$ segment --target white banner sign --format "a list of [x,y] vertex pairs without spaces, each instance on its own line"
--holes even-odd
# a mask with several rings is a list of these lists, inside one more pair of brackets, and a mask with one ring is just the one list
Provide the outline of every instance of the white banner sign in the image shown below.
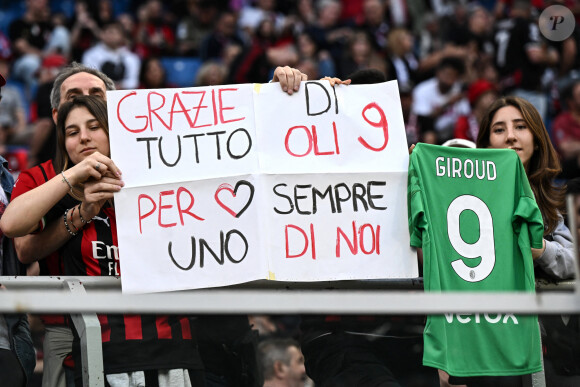
[[314,281],[416,277],[418,273],[416,258],[409,246],[406,197],[408,153],[397,83],[332,87],[324,80],[303,83],[299,92],[289,97],[277,84],[251,84],[181,89],[115,91],[107,93],[112,158],[122,171],[126,186],[115,197],[115,202],[123,291],[134,293],[180,290],[230,285],[260,279],[292,281]]

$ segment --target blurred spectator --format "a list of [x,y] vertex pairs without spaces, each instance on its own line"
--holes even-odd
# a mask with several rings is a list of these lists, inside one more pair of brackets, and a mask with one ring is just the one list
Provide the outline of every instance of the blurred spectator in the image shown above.
[[258,330],[261,339],[270,337],[299,338],[300,334],[300,323],[301,319],[300,315],[293,314],[289,315],[249,315],[249,321],[252,328]]
[[299,34],[296,39],[296,46],[297,46],[300,63],[304,66],[309,66],[308,63],[315,67],[315,73],[319,74],[312,78],[309,73],[309,79],[318,79],[319,77],[326,76],[334,77],[336,73],[335,63],[327,50],[319,50],[316,43],[308,33],[304,32]]
[[[2,87],[2,94],[0,106],[0,155],[6,156],[6,145],[15,142],[27,142],[24,137],[27,122],[26,115],[24,108],[24,103],[22,94],[17,88],[9,84]],[[6,79],[10,79],[10,61],[0,57],[0,74],[3,74]]]
[[379,51],[385,51],[388,45],[387,40],[387,36],[390,30],[390,26],[386,18],[386,3],[382,0],[364,0],[362,12],[360,15],[360,20],[357,21],[358,28],[366,32],[370,36],[374,48]]
[[239,16],[238,25],[242,30],[250,36],[254,35],[263,20],[268,19],[273,23],[273,27],[278,34],[281,34],[285,27],[286,23],[286,18],[283,14],[276,12],[276,0],[257,0],[253,2],[249,2],[244,6],[242,8]]
[[550,44],[554,46],[558,50],[560,58],[560,65],[558,69],[558,75],[561,77],[566,77],[570,72],[574,72],[578,73],[580,70],[580,30],[576,28],[570,37],[561,42],[554,41],[550,41]]
[[67,57],[70,55],[71,49],[71,35],[69,30],[66,25],[67,23],[66,16],[62,13],[57,13],[52,15],[51,19],[52,31],[50,38],[44,50],[44,55],[57,54],[63,55]]
[[250,325],[252,328],[257,330],[259,334],[260,338],[272,336],[276,334],[278,330],[278,328],[272,318],[272,316],[266,315],[249,315],[248,317]]
[[418,142],[419,140],[419,131],[417,119],[417,115],[412,112],[413,100],[413,91],[412,87],[406,86],[402,86],[404,87],[399,87],[399,91],[401,103],[403,117],[405,125],[405,129],[407,138],[407,142],[409,146]]
[[258,348],[261,365],[264,377],[264,387],[304,387],[307,378],[304,363],[304,358],[297,342],[292,339],[273,338],[265,340],[259,344]]
[[230,70],[232,77],[233,83],[246,83],[261,82],[265,79],[269,79],[272,69],[279,65],[284,65],[295,66],[298,58],[296,52],[291,45],[286,44],[275,47],[277,39],[273,21],[267,18],[260,22],[254,34],[251,46],[243,53],[242,53],[232,65]]
[[177,46],[176,50],[178,55],[187,56],[195,56],[199,55],[199,49],[203,38],[209,34],[218,15],[218,8],[209,0],[187,0],[187,13],[179,22],[176,33],[177,42]]
[[493,24],[491,17],[486,9],[477,5],[472,5],[467,14],[467,22],[462,28],[458,30],[450,37],[450,41],[454,44],[466,50],[464,58],[466,65],[466,73],[465,80],[469,82],[475,81],[478,77],[476,70],[477,63],[493,58],[494,47],[491,40]]
[[580,80],[576,80],[562,92],[562,100],[567,110],[561,113],[554,119],[552,127],[552,136],[554,145],[560,156],[562,163],[562,172],[561,177],[567,179],[580,176]]
[[310,26],[315,24],[316,20],[316,14],[314,5],[312,0],[297,0],[297,3],[294,18],[294,33],[299,34],[303,32]]
[[419,61],[413,52],[413,37],[410,32],[403,28],[398,28],[392,29],[388,36],[389,55],[387,61],[388,67],[387,74],[389,79],[397,79],[400,87],[410,88],[415,84],[419,67]]
[[350,74],[358,70],[373,68],[385,73],[387,71],[385,62],[374,49],[367,34],[362,31],[355,31],[349,39],[348,49],[344,51],[340,62],[338,62],[338,78],[346,78]]
[[9,27],[9,37],[12,43],[14,52],[13,77],[17,80],[24,82],[29,87],[34,87],[36,83],[35,76],[34,76],[40,65],[42,52],[45,48],[50,38],[51,33],[50,16],[50,11],[47,0],[25,0],[26,9],[24,15],[20,18],[13,21]]
[[80,62],[85,51],[98,42],[101,32],[99,25],[89,11],[89,9],[86,1],[79,0],[75,4],[75,13],[71,29],[72,60]]
[[133,15],[128,13],[121,13],[117,18],[117,20],[122,27],[126,38],[126,44],[127,48],[134,52],[135,48],[134,37],[136,29],[135,21]]
[[386,2],[389,7],[389,18],[392,22],[392,25],[396,27],[408,27],[411,22],[411,16],[409,13],[407,0],[390,0]]
[[450,57],[456,57],[464,60],[468,54],[468,50],[453,43],[446,40],[442,26],[446,23],[446,19],[438,16],[434,13],[428,13],[423,19],[425,27],[419,34],[420,38],[418,49],[419,66],[416,75],[417,83],[425,80],[435,75],[435,70],[443,58]]
[[139,78],[139,89],[157,89],[164,88],[177,87],[175,85],[171,85],[167,82],[167,78],[165,69],[162,64],[159,58],[155,57],[149,57],[142,61],[141,66]]
[[195,86],[208,86],[221,85],[225,84],[228,77],[228,71],[227,67],[223,64],[219,62],[215,61],[206,61],[201,67],[198,71],[195,81]]
[[417,115],[420,137],[423,142],[440,144],[451,138],[453,134],[455,123],[460,116],[469,114],[470,109],[468,103],[464,98],[460,78],[464,71],[464,64],[462,60],[454,57],[447,57],[442,60],[437,69],[436,76],[417,85],[413,92],[413,113]]
[[360,15],[363,11],[363,3],[359,0],[340,0],[341,5],[341,9],[340,20],[351,20],[356,19],[358,15]]
[[200,53],[200,59],[205,62],[212,59],[221,60],[228,64],[243,50],[244,43],[237,30],[236,19],[236,15],[230,11],[225,11],[220,14],[211,33],[205,37],[201,44]]
[[307,75],[308,79],[318,79],[322,77],[320,70],[319,63],[314,59],[307,58],[303,58],[297,63],[296,68],[301,72]]
[[516,0],[511,7],[510,18],[497,23],[494,35],[495,46],[495,63],[499,71],[501,93],[509,93],[524,98],[534,105],[544,120],[547,118],[547,97],[543,92],[540,80],[547,65],[555,65],[558,60],[558,55],[555,49],[549,49],[542,41],[537,23],[531,19],[531,6],[528,1]]
[[470,48],[476,51],[480,55],[492,56],[493,50],[493,44],[491,40],[491,36],[493,24],[493,20],[487,10],[480,6],[475,6],[469,11],[468,18],[468,24],[467,35],[465,41],[467,46],[471,46]]
[[60,70],[67,65],[67,60],[63,56],[57,55],[52,55],[44,58],[39,72],[39,84],[33,104],[34,115],[36,118],[33,125],[32,137],[30,141],[29,160],[29,168],[44,162],[51,160],[55,157],[56,149],[56,134],[55,125],[52,116],[52,109],[50,99],[50,95],[54,81]]
[[432,10],[437,16],[437,17],[441,19],[451,17],[454,13],[454,7],[457,1],[434,0],[430,0],[430,5]]
[[166,21],[162,2],[159,0],[148,0],[146,3],[139,7],[137,15],[137,22],[135,38],[136,45],[134,50],[141,58],[145,58],[149,56],[163,56],[172,55],[175,45],[175,37],[173,27]]
[[445,41],[442,35],[442,31],[438,17],[433,13],[426,13],[423,18],[424,28],[422,28],[419,34],[419,57],[421,58],[443,49]]
[[493,63],[493,58],[489,58],[485,59],[479,60],[474,64],[475,74],[477,79],[483,79],[488,81],[492,83],[497,86],[499,82],[499,75],[497,70]]
[[133,89],[138,87],[140,66],[141,62],[140,58],[126,47],[126,38],[122,27],[117,21],[104,26],[102,30],[101,41],[84,53],[82,62],[84,65],[98,69],[107,75],[116,83],[116,87],[120,89]]
[[457,45],[464,45],[468,42],[466,40],[468,37],[468,11],[466,5],[461,2],[455,2],[452,6],[452,12],[444,17],[443,21],[445,40],[446,42]]
[[[351,40],[353,33],[352,29],[345,25],[340,21],[341,9],[341,3],[336,0],[321,0],[316,4],[317,8],[317,16],[316,23],[307,27],[306,31],[314,40],[319,48],[329,51],[333,59],[336,64],[343,60],[343,56]],[[347,72],[343,74],[339,73],[338,75],[344,77],[350,73]]]
[[90,12],[100,27],[103,27],[104,25],[115,21],[115,16],[113,11],[113,7],[112,0],[98,0],[94,1],[89,1],[88,3]]
[[425,23],[424,19],[427,15],[432,14],[437,18],[437,14],[433,12],[432,8],[429,3],[428,3],[423,0],[406,0],[406,9],[408,16],[411,20],[412,24],[409,28],[414,34],[418,36],[421,32],[424,27]]
[[495,85],[488,81],[483,79],[479,79],[471,84],[468,90],[467,95],[471,110],[470,114],[460,116],[455,125],[454,138],[465,139],[472,141],[476,141],[481,121],[485,114],[488,108],[499,96]]
[[258,356],[257,343],[258,332],[250,327],[248,317],[244,315],[203,315],[193,320],[198,339],[198,349],[204,364],[206,383],[207,387],[252,387],[261,386],[263,382]]

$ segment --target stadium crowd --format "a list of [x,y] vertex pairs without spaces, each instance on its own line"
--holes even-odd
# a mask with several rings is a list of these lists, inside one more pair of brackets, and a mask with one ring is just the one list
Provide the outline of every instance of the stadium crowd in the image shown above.
[[[268,82],[280,66],[289,66],[316,80],[326,76],[344,79],[361,70],[372,69],[384,74],[384,80],[397,80],[409,146],[418,142],[442,144],[454,137],[475,142],[487,109],[502,96],[516,96],[528,100],[539,112],[563,167],[557,181],[571,181],[569,189],[577,193],[580,168],[580,31],[577,27],[569,37],[561,41],[546,39],[539,31],[538,20],[543,9],[553,4],[565,5],[580,22],[580,1],[514,0],[181,0],[98,0],[92,1],[4,0],[0,8],[0,73],[6,80],[0,105],[0,152],[16,179],[20,172],[55,159],[58,141],[55,111],[60,105],[50,93],[60,72],[75,61],[103,73],[116,89],[157,88]],[[205,379],[208,386],[236,386],[228,372],[246,372],[260,361],[264,368],[243,380],[246,386],[264,377],[267,385],[302,386],[308,382],[303,364],[314,368],[301,354],[300,316],[249,316],[249,321],[239,316],[226,320],[211,316],[194,323],[199,339],[199,356],[215,360],[216,380]],[[384,352],[377,356],[386,359],[400,384],[408,386],[437,386],[440,382],[436,370],[420,366],[423,318],[359,316],[347,319],[336,316],[322,317],[335,331],[370,326]],[[580,375],[578,356],[580,352],[580,333],[577,315],[571,325],[553,327],[572,339],[573,344],[551,343],[575,356],[556,356],[550,366],[569,375]],[[239,369],[222,364],[213,344],[217,341],[249,353],[256,358]],[[38,360],[42,359],[43,328],[40,320],[31,316]],[[42,362],[37,360],[37,371],[28,386],[40,385]],[[346,335],[331,345],[346,346],[352,336]],[[262,343],[257,348],[251,327],[260,332]],[[234,332],[228,338],[212,337],[218,332]],[[78,224],[85,223],[78,205]],[[318,330],[318,321],[306,321]],[[71,226],[75,227],[73,211],[70,215]],[[364,362],[365,351],[360,351],[360,361]]]

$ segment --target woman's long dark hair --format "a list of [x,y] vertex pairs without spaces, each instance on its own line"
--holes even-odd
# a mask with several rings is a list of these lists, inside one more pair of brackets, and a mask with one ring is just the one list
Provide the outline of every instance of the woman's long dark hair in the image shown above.
[[73,164],[66,150],[65,143],[65,123],[70,112],[77,108],[82,107],[86,108],[96,119],[109,137],[109,132],[107,110],[106,102],[102,98],[94,96],[83,96],[76,96],[72,101],[63,103],[58,111],[57,128],[57,139],[56,154],[54,162],[54,169],[57,174],[73,166]]
[[535,148],[527,168],[527,175],[537,203],[543,217],[545,225],[545,235],[553,232],[559,221],[559,214],[564,212],[564,205],[565,187],[559,187],[554,184],[554,179],[560,173],[561,168],[558,156],[551,142],[547,131],[539,113],[531,103],[519,97],[502,97],[494,102],[489,108],[482,120],[476,144],[478,148],[487,148],[490,144],[491,125],[494,116],[499,109],[509,106],[514,107],[520,111],[525,122],[532,133]]

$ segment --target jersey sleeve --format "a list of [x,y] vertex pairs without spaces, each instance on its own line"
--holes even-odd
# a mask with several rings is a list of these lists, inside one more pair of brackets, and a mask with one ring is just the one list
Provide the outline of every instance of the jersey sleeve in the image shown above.
[[[17,197],[25,193],[34,189],[43,184],[44,184],[45,180],[40,168],[37,166],[30,169],[24,171],[19,174],[18,178],[15,183],[12,191],[11,200],[13,200]],[[38,232],[43,230],[46,224],[46,220],[44,216],[40,221],[37,230],[34,232]]]
[[[544,226],[542,216],[533,194],[523,167],[518,156],[516,177],[519,185],[519,194],[512,220],[515,232],[518,233],[521,231],[527,230],[531,248],[543,248],[543,242]],[[528,223],[526,228],[522,229],[522,222]]]
[[37,187],[38,185],[31,173],[29,169],[20,173],[14,185],[11,198],[13,199]]
[[420,181],[418,171],[415,164],[418,153],[416,149],[411,156],[411,159],[408,174],[408,184],[407,188],[408,202],[408,218],[410,238],[410,245],[416,247],[422,247],[422,233],[426,226],[425,214],[425,210],[421,192]]

